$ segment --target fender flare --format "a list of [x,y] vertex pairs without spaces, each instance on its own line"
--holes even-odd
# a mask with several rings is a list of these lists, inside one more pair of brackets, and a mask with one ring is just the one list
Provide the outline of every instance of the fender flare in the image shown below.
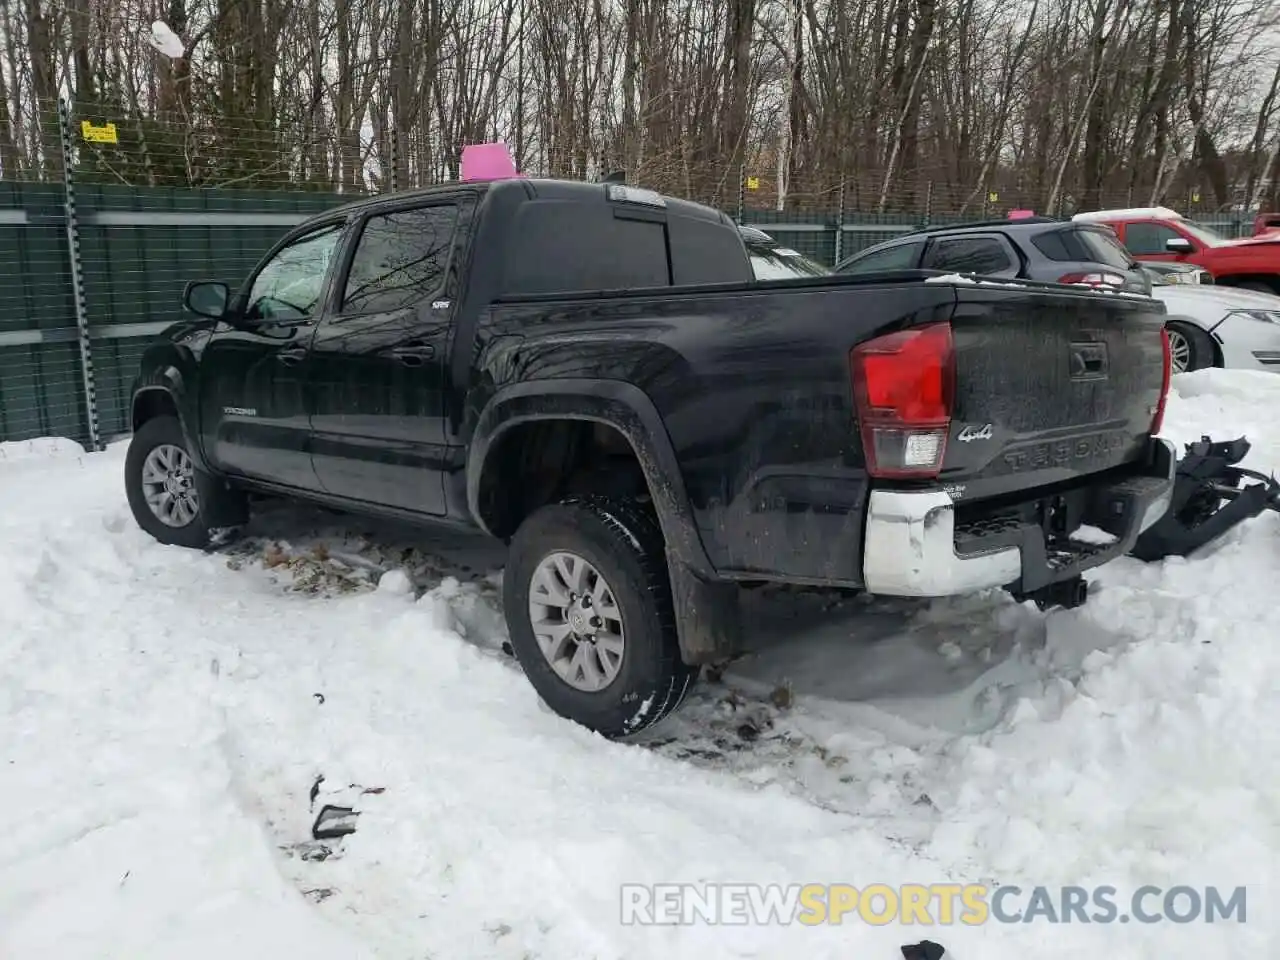
[[198,433],[193,429],[190,412],[184,402],[184,379],[180,368],[170,364],[138,382],[133,389],[129,406],[130,428],[136,423],[136,412],[140,399],[148,395],[165,394],[173,405],[190,453],[197,467],[208,471],[208,465],[199,441]]
[[479,512],[479,488],[489,453],[502,434],[518,424],[539,420],[570,419],[601,423],[617,429],[633,447],[652,497],[669,554],[701,578],[716,579],[716,573],[708,558],[694,518],[677,459],[661,416],[647,395],[639,387],[623,381],[582,378],[527,381],[499,390],[482,409],[469,445],[466,468],[468,507],[478,526],[491,535]]

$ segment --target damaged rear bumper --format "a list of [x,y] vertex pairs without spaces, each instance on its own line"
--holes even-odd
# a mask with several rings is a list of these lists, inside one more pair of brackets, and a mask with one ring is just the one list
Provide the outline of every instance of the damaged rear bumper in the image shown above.
[[[1000,586],[1019,596],[1071,578],[1129,552],[1141,533],[1155,524],[1170,507],[1177,462],[1176,448],[1166,440],[1152,439],[1146,463],[1138,473],[1049,497],[1035,497],[994,510],[984,510],[981,505],[957,505],[945,491],[873,491],[870,495],[864,549],[863,577],[866,590],[873,594],[924,597],[948,596]],[[1082,523],[1108,533],[1110,541],[1072,539],[1065,531],[1075,531]],[[1065,532],[1059,536],[1052,531],[1058,524]]]

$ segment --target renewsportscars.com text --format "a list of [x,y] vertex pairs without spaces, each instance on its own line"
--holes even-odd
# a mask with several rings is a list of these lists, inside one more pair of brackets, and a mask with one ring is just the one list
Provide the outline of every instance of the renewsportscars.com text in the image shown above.
[[1126,894],[1110,886],[1019,887],[970,884],[873,884],[861,888],[847,884],[764,885],[760,884],[675,884],[625,885],[621,888],[621,921],[624,925],[765,924],[838,925],[844,923],[926,925],[1028,924],[1192,923],[1247,922],[1247,896],[1245,887],[1141,886]]

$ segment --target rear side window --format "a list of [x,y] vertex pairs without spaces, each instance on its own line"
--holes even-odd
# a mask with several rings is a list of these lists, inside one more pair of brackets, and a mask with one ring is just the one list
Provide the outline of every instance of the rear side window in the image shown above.
[[992,237],[973,236],[939,240],[930,254],[928,268],[978,274],[997,274],[1011,269],[1013,264],[1000,241]]
[[918,242],[904,243],[871,253],[843,265],[836,271],[841,274],[861,274],[895,270],[917,269],[922,243]]
[[513,296],[667,287],[671,284],[665,225],[659,221],[615,217],[613,205],[552,201],[534,201],[523,205],[514,222],[509,248],[504,256],[504,295]]
[[1068,244],[1072,231],[1065,230],[1046,233],[1032,237],[1032,244],[1046,257],[1054,261],[1065,262],[1081,259],[1079,255],[1083,251],[1077,247],[1074,251]]
[[363,229],[348,274],[341,310],[347,314],[386,312],[408,307],[429,297],[441,290],[458,218],[458,207],[452,203],[370,217]]

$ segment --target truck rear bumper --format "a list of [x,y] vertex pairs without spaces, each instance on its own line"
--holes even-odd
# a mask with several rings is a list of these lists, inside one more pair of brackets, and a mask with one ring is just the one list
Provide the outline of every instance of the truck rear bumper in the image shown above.
[[[945,491],[874,491],[870,494],[864,543],[863,577],[866,590],[873,594],[924,597],[946,596],[1003,586],[1017,595],[1075,576],[1130,551],[1138,536],[1163,516],[1170,503],[1177,460],[1176,450],[1170,442],[1153,438],[1146,465],[1138,474],[1075,491],[1065,497],[1035,498],[982,515],[968,505],[958,506]],[[1044,524],[1036,521],[1051,502],[1074,517],[1067,530],[1086,523],[1114,539],[1056,537],[1047,533]]]

